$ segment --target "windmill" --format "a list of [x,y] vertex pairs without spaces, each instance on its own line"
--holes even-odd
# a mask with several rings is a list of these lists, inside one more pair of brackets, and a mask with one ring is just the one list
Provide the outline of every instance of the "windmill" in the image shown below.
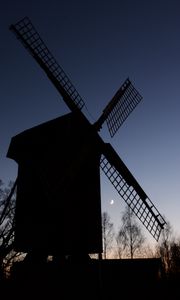
[[16,216],[15,239],[15,246],[17,250],[27,252],[33,249],[43,251],[49,254],[61,253],[66,254],[77,252],[90,253],[102,253],[101,211],[100,188],[100,169],[104,172],[120,196],[127,204],[157,242],[165,224],[165,220],[110,144],[103,141],[99,134],[103,124],[106,122],[112,138],[125,120],[141,100],[141,96],[128,78],[124,82],[105,108],[102,114],[96,122],[91,124],[82,111],[85,103],[65,73],[47,47],[27,16],[17,23],[10,26],[10,30],[14,33],[44,71],[63,99],[70,110],[70,113],[27,130],[12,138],[7,156],[15,160],[18,164]]

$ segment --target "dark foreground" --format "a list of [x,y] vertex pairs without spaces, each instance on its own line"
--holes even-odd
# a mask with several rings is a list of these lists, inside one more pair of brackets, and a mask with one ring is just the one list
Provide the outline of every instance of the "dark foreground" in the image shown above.
[[2,281],[0,289],[1,293],[1,299],[28,299],[49,299],[53,300],[58,299],[109,299],[137,299],[180,299],[180,282],[178,278],[173,279],[166,279],[161,276],[161,270],[158,260],[149,260],[92,260],[88,262],[68,262],[61,264],[56,264],[52,262],[40,265],[26,265],[22,263],[17,264],[10,278]]

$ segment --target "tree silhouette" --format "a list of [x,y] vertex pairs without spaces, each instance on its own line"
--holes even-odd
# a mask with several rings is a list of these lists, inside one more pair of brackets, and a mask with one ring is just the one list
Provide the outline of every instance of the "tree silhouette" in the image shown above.
[[170,264],[171,262],[170,257],[170,253],[171,245],[173,242],[173,238],[172,233],[173,235],[173,230],[171,225],[169,221],[166,220],[166,225],[162,232],[161,238],[159,243],[157,247],[157,253],[161,258],[163,266],[163,268],[166,274],[168,274],[170,270]]
[[111,251],[112,247],[113,240],[114,236],[114,231],[113,224],[110,219],[110,217],[107,212],[103,212],[102,217],[102,224],[103,242],[103,258],[106,259],[109,252]]
[[129,206],[127,206],[122,216],[122,226],[121,226],[117,235],[116,240],[118,248],[118,252],[120,259],[124,253],[133,260],[136,251],[140,249],[143,244],[145,240],[145,239],[142,233],[141,228],[138,224],[135,219],[135,216]]
[[176,242],[174,242],[171,244],[170,251],[170,273],[174,275],[175,276],[180,276],[180,241]]
[[14,241],[14,225],[15,203],[15,186],[17,185],[12,183],[14,182],[9,182],[8,187],[4,187],[4,183],[0,179],[0,270],[1,276],[4,275],[4,271],[7,270],[8,267],[14,258],[20,255],[14,252],[13,253]]

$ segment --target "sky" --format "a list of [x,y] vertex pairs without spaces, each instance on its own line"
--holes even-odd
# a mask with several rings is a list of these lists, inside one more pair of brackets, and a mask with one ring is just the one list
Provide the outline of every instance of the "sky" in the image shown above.
[[[159,211],[171,224],[176,235],[180,236],[180,203],[179,199],[180,157],[180,142],[179,138],[180,120],[179,116],[180,106],[180,2],[176,0],[154,0],[98,1],[64,0],[38,1],[6,0],[1,4],[0,19],[1,100],[0,117],[0,178],[6,183],[10,180],[15,180],[17,173],[17,164],[6,156],[11,139],[15,135],[29,128],[70,112],[54,87],[37,64],[9,29],[10,25],[28,16],[50,50],[73,83],[86,104],[84,112],[92,124],[99,117],[103,109],[123,82],[128,76],[143,98],[112,139],[104,125],[100,134],[105,142],[110,142],[116,151]],[[101,181],[101,188],[102,210],[108,212],[114,225],[118,228],[125,205],[106,178],[102,174]],[[149,233],[146,237],[151,238]]]

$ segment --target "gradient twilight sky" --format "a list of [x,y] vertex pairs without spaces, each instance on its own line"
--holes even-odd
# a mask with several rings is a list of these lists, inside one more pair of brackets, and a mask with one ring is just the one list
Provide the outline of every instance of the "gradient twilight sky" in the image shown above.
[[[50,50],[69,77],[84,100],[88,109],[83,111],[90,121],[94,122],[120,86],[128,76],[143,97],[142,101],[127,119],[113,139],[111,139],[105,126],[100,134],[106,142],[110,142],[157,208],[170,222],[176,234],[180,236],[180,142],[179,138],[180,120],[179,116],[180,110],[180,4],[179,0],[125,0],[98,1],[66,0],[39,1],[5,0],[1,6],[0,17],[1,89],[0,130],[0,178],[5,182],[16,179],[17,169],[16,163],[6,157],[11,137],[29,128],[64,114],[68,109],[54,87],[37,64],[12,33],[8,29],[10,24],[15,23],[24,17],[28,16]],[[108,211],[113,222],[118,228],[118,223],[125,205],[106,178],[102,177],[102,211]],[[115,204],[110,205],[111,198]]]

